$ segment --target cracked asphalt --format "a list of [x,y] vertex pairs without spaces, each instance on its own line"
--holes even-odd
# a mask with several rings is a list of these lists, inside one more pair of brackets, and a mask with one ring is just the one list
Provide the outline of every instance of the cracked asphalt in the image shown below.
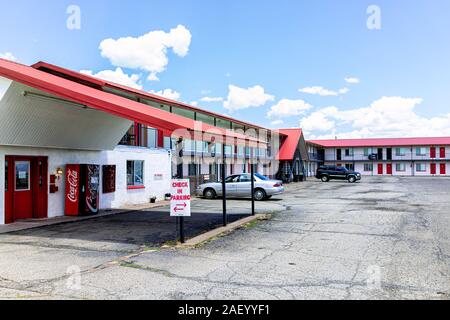
[[[77,236],[80,226],[75,224],[47,227],[25,232],[0,235],[0,298],[16,299],[450,299],[450,178],[410,177],[368,177],[356,184],[341,182],[322,183],[315,181],[289,185],[286,193],[271,201],[256,204],[258,212],[272,212],[272,218],[251,225],[192,249],[162,248],[148,242],[148,236],[140,225],[145,222],[145,215],[131,223],[107,223],[107,230],[95,219],[83,226],[81,235]],[[220,211],[221,201],[198,200],[192,203],[196,212]],[[250,203],[246,200],[230,200],[229,207],[234,214],[248,214]]]

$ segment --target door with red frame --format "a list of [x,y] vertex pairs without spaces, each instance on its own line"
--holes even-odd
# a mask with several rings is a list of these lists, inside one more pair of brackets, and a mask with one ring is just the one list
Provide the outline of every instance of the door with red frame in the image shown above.
[[47,157],[6,156],[5,161],[5,223],[11,223],[20,219],[43,218],[47,217],[48,186],[47,179]]
[[430,166],[430,174],[432,175],[436,175],[436,168],[437,170],[436,165],[435,163],[431,163]]
[[383,164],[379,163],[381,164],[378,164],[378,175],[383,175]]
[[393,173],[392,166],[393,165],[389,163],[389,164],[386,165],[386,172],[388,175],[392,175]]
[[436,159],[436,147],[431,147],[430,150],[430,158],[434,159],[435,157]]
[[446,165],[447,164],[443,163],[441,164],[440,165],[440,174],[442,175],[446,175]]
[[441,147],[440,150],[440,158],[445,158],[446,156],[446,151],[445,147]]

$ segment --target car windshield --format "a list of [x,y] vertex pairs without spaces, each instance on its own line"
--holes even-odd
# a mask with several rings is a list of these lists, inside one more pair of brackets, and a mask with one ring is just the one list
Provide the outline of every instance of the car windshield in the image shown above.
[[266,181],[270,180],[270,179],[258,173],[255,173],[254,175],[261,180]]

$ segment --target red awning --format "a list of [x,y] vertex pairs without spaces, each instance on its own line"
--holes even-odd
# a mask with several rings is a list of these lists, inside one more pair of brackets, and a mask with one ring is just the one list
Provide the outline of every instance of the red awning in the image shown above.
[[302,135],[302,129],[298,128],[293,129],[280,129],[279,132],[282,135],[286,135],[285,141],[281,144],[279,152],[277,156],[277,160],[284,161],[288,161],[293,160],[296,150],[299,144],[300,139]]
[[0,59],[0,76],[2,76],[59,97],[120,117],[146,125],[153,128],[162,130],[167,133],[171,133],[178,129],[201,132],[209,132],[218,137],[228,139],[228,141],[236,143],[236,140],[243,140],[251,144],[266,144],[263,141],[231,131],[209,125],[162,110],[134,101],[85,85],[44,72],[28,66],[13,62],[4,59]]

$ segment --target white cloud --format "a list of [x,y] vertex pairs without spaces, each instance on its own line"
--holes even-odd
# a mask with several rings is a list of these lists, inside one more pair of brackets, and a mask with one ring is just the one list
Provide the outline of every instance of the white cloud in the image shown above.
[[337,96],[341,94],[345,94],[351,91],[347,88],[343,88],[337,91],[327,89],[321,86],[311,86],[313,87],[309,87],[301,88],[299,90],[300,92],[314,95],[327,96]]
[[4,53],[0,53],[0,58],[12,61],[17,61],[17,58],[10,52],[6,52]]
[[150,93],[155,94],[162,97],[173,100],[178,100],[181,96],[182,95],[178,92],[171,89],[163,89],[165,90],[155,91],[151,90]]
[[140,75],[136,74],[129,75],[124,73],[122,69],[118,67],[116,70],[104,70],[99,72],[95,74],[92,70],[81,70],[80,72],[82,73],[119,84],[131,87],[137,89],[142,90],[142,85],[140,82]]
[[179,25],[175,28],[171,29],[169,33],[162,31],[152,31],[144,35],[137,37],[128,37],[120,38],[116,40],[112,39],[106,39],[101,42],[99,47],[102,56],[108,59],[114,66],[145,70],[151,74],[148,77],[149,80],[158,80],[157,74],[163,72],[166,68],[168,64],[168,59],[167,52],[170,48],[177,56],[184,57],[188,53],[192,37],[190,31],[182,25]]
[[223,104],[224,108],[231,112],[241,109],[244,109],[252,107],[257,107],[265,105],[268,101],[272,101],[276,98],[274,96],[266,93],[265,92],[264,88],[258,85],[246,89],[238,87],[233,85],[229,85],[229,92],[227,100]]
[[346,94],[351,90],[346,87],[343,88],[342,88],[337,92],[340,94]]
[[312,105],[309,104],[302,100],[297,100],[281,99],[276,105],[272,106],[270,110],[267,115],[269,118],[278,117],[282,117],[295,116],[303,114],[308,110],[312,108]]
[[[368,107],[349,110],[340,110],[335,107],[330,107],[319,110],[302,119],[300,123],[304,130],[313,137],[318,138],[334,138],[335,135],[341,138],[387,137],[435,136],[445,136],[450,135],[450,113],[434,117],[427,117],[419,115],[415,109],[420,106],[423,100],[419,98],[387,97],[383,97],[375,101]],[[324,134],[327,131],[332,132]]]
[[200,101],[209,103],[212,102],[219,102],[223,101],[223,98],[221,97],[204,97],[200,99]]
[[336,107],[328,107],[315,112],[314,112],[308,116],[303,118],[300,122],[300,127],[307,133],[316,132],[314,131],[324,132],[329,131],[335,129],[335,125],[336,125],[335,121],[328,119],[339,111]]
[[193,106],[198,106],[198,101],[191,101],[189,104]]
[[279,120],[272,121],[270,124],[272,125],[270,126],[276,126],[281,125],[285,122],[284,121],[279,119]]
[[355,77],[349,77],[345,78],[345,81],[350,84],[356,84],[360,83],[360,79]]

